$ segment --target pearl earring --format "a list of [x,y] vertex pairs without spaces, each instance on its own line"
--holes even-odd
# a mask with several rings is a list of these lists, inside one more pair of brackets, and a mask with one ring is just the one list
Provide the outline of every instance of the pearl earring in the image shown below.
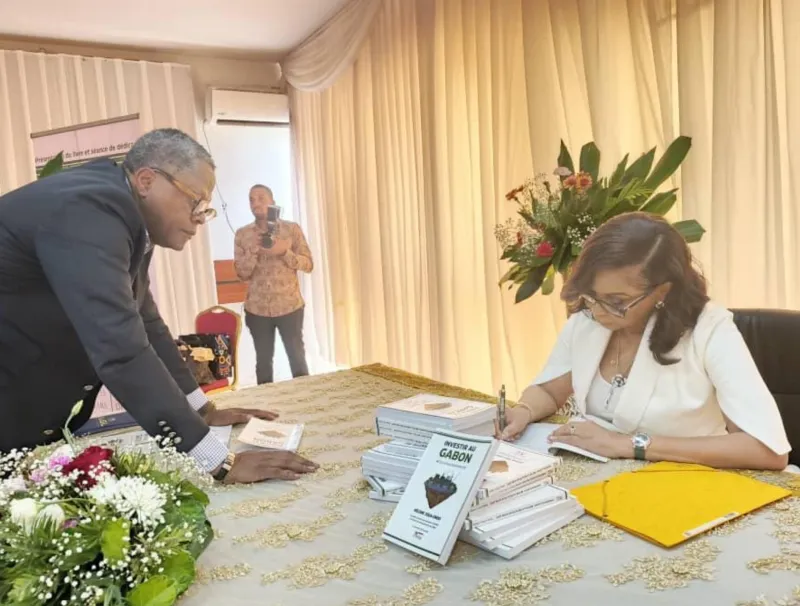
[[659,301],[655,304],[655,308],[659,310],[663,309],[665,306],[664,302],[663,301]]

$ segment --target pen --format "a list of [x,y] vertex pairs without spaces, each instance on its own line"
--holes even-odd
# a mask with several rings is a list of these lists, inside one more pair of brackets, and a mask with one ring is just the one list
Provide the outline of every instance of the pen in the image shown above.
[[506,426],[506,413],[505,409],[506,403],[506,395],[505,386],[502,384],[499,396],[498,411],[498,421],[499,429],[502,433]]

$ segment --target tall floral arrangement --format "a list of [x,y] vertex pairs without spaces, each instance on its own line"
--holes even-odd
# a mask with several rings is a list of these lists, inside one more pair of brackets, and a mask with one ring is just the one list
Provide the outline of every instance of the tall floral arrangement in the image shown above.
[[193,460],[169,447],[124,450],[79,443],[65,431],[67,442],[57,448],[13,451],[0,456],[0,541],[0,604],[33,606],[38,605],[170,606],[189,586],[195,577],[195,561],[214,536],[205,513],[209,498],[199,486],[206,482]]
[[[503,250],[501,258],[512,265],[499,283],[517,287],[515,302],[524,301],[540,290],[545,295],[553,292],[556,272],[565,276],[580,253],[585,239],[598,227],[613,217],[627,212],[642,211],[664,216],[677,201],[677,188],[657,192],[658,188],[677,170],[690,150],[691,138],[682,136],[671,143],[659,160],[655,163],[655,147],[628,165],[628,154],[621,160],[610,177],[599,177],[600,151],[593,141],[582,146],[577,171],[570,153],[562,140],[556,168],[553,175],[539,174],[509,192],[505,197],[516,204],[518,217],[496,226],[495,235]],[[683,220],[672,224],[688,242],[698,242],[705,231],[696,220]]]

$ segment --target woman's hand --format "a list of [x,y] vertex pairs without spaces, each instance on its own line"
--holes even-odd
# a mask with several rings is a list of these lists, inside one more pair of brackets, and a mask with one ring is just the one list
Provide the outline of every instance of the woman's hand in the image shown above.
[[630,436],[605,429],[590,421],[573,421],[563,425],[552,433],[548,438],[549,442],[561,442],[565,444],[576,446],[590,452],[610,458],[633,458],[633,448]]
[[500,429],[496,420],[495,423],[495,438],[510,441],[516,440],[525,430],[527,426],[531,421],[531,413],[525,406],[517,405],[517,406],[506,409],[506,426],[501,433]]

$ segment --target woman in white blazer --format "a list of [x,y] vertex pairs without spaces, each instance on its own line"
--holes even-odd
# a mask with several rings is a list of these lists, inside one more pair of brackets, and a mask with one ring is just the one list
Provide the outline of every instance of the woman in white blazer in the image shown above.
[[558,430],[550,437],[608,457],[696,463],[719,468],[784,469],[791,449],[776,402],[766,386],[728,310],[708,300],[705,279],[694,266],[692,255],[681,235],[663,218],[643,213],[628,213],[610,220],[588,238],[561,295],[573,313],[563,329],[544,369],[523,393],[518,406],[508,411],[503,439],[514,439],[530,424],[553,414],[573,394],[576,418]]

